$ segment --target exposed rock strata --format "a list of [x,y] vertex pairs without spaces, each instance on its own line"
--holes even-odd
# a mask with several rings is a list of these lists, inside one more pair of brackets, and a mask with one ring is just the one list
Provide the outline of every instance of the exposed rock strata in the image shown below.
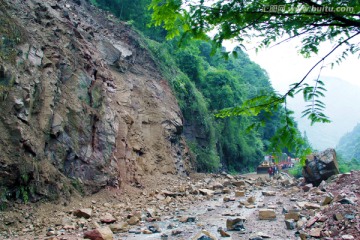
[[[31,199],[45,197],[53,199],[61,193],[69,193],[73,187],[86,192],[95,192],[106,186],[118,186],[124,182],[141,186],[143,177],[148,174],[167,173],[185,175],[189,168],[188,149],[182,135],[183,123],[181,112],[166,80],[162,77],[140,38],[127,26],[112,19],[111,15],[88,5],[83,1],[59,1],[51,0],[11,1],[6,0],[2,11],[7,11],[18,28],[26,32],[25,37],[17,47],[16,65],[0,59],[0,78],[6,80],[7,90],[1,89],[0,108],[0,180],[2,187],[8,190],[10,195],[23,188]],[[0,85],[4,85],[4,81],[0,81]]]

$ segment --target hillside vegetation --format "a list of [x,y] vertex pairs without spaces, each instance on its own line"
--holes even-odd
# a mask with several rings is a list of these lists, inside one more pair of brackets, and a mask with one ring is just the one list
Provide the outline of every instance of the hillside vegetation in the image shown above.
[[360,124],[357,124],[354,129],[350,132],[344,135],[340,140],[336,148],[337,151],[340,156],[340,170],[342,170],[342,172],[347,172],[351,170],[356,170],[360,169]]
[[[188,143],[196,160],[196,167],[198,171],[207,171],[228,170],[235,172],[241,172],[252,171],[257,164],[262,161],[264,153],[273,153],[275,146],[271,144],[271,140],[277,130],[288,123],[279,121],[284,113],[284,109],[279,109],[271,116],[262,112],[255,117],[237,117],[217,119],[213,115],[220,109],[240,105],[246,100],[258,96],[274,92],[266,72],[258,65],[250,60],[247,54],[238,47],[235,51],[237,56],[226,59],[223,54],[225,50],[221,49],[214,53],[211,44],[203,40],[175,39],[166,42],[164,30],[154,28],[150,29],[146,27],[150,17],[150,12],[146,9],[151,0],[142,0],[134,9],[131,1],[119,1],[91,0],[92,4],[110,11],[122,20],[127,21],[146,36],[146,41],[163,74],[172,86],[183,114],[184,120],[184,132]],[[297,130],[294,134],[301,135]]]

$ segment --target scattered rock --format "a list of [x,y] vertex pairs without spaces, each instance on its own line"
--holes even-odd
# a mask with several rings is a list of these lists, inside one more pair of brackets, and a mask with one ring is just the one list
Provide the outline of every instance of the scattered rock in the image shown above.
[[122,232],[127,232],[129,227],[129,224],[126,222],[120,222],[122,223],[114,224],[109,225],[110,229],[115,233]]
[[257,236],[264,238],[270,238],[272,237],[268,234],[261,232],[259,232],[258,231]]
[[337,213],[334,214],[334,218],[336,221],[340,221],[344,219],[345,218],[341,215],[343,214]]
[[221,228],[219,228],[218,231],[220,233],[221,237],[230,237],[230,234],[226,232]]
[[238,187],[243,186],[247,185],[246,184],[244,180],[239,180],[241,181],[234,181],[233,184]]
[[213,196],[214,195],[214,191],[213,190],[205,189],[199,189],[199,192],[204,195],[209,196]]
[[193,240],[217,240],[216,236],[215,236],[209,232],[205,230],[202,230],[202,231],[195,235],[192,239]]
[[176,230],[172,230],[171,235],[174,236],[180,235],[183,231],[179,229],[174,229]]
[[90,218],[92,215],[92,209],[88,208],[83,208],[85,209],[80,209],[73,212],[73,214],[77,217]]
[[262,220],[269,220],[276,219],[276,214],[274,210],[270,209],[260,209],[259,212],[259,219]]
[[301,188],[304,190],[302,191],[306,192],[310,191],[310,190],[313,186],[313,184],[311,183],[307,184]]
[[351,235],[343,235],[342,234],[341,239],[346,240],[351,240],[356,239]]
[[235,201],[235,198],[226,196],[226,197],[223,198],[223,200],[224,202]]
[[187,216],[183,216],[178,220],[183,223],[190,222],[195,222],[196,220],[196,218],[194,217]]
[[292,219],[287,219],[289,220],[285,220],[286,227],[288,230],[292,230],[295,229],[295,221]]
[[211,188],[214,190],[219,189],[223,189],[224,187],[221,183],[217,182],[215,182],[213,183]]
[[232,191],[228,188],[224,188],[223,190],[222,188],[222,193],[225,194],[230,194],[231,192]]
[[127,223],[130,225],[135,225],[139,223],[140,219],[136,216],[133,216],[131,217],[127,220]]
[[244,224],[246,220],[245,218],[228,218],[226,222],[226,226],[227,230],[236,231],[244,231],[245,229]]
[[304,207],[307,209],[320,209],[320,205],[315,203],[305,203]]
[[263,191],[262,194],[264,196],[276,196],[276,192],[274,191]]
[[137,234],[141,234],[141,229],[139,228],[135,228],[133,229],[129,229],[128,232],[130,233]]
[[325,196],[321,204],[322,206],[330,204],[333,200],[334,199],[330,196]]
[[322,229],[320,228],[312,228],[310,231],[309,235],[313,237],[319,238],[321,235],[321,233]]
[[117,221],[116,218],[113,217],[110,213],[106,213],[103,217],[100,218],[100,220],[102,223],[106,223],[110,224],[108,223],[113,223]]
[[160,225],[155,224],[153,225],[148,226],[148,230],[152,232],[153,233],[160,233],[161,231],[160,227],[158,226]]
[[306,224],[307,229],[308,228],[312,226],[318,219],[318,216],[314,216],[314,217],[308,220]]
[[109,227],[101,227],[103,228],[98,228],[94,230],[88,231],[84,233],[84,238],[90,239],[93,240],[112,240],[113,238],[113,233]]
[[294,219],[292,220],[298,221],[300,217],[300,213],[298,212],[288,212],[290,213],[286,213],[285,216],[285,220]]
[[245,191],[235,191],[235,197],[241,197],[245,196]]
[[247,201],[248,203],[253,204],[255,203],[256,199],[254,196],[252,196],[248,198]]

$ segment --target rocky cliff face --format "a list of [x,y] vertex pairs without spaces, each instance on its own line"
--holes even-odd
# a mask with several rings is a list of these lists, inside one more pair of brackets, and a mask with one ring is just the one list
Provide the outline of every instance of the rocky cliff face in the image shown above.
[[[33,199],[44,197],[55,198],[61,193],[69,194],[74,187],[89,192],[94,192],[106,186],[118,186],[123,183],[143,184],[148,174],[186,174],[190,167],[188,149],[182,135],[183,124],[181,112],[167,82],[159,73],[154,62],[139,37],[124,24],[115,20],[107,13],[96,9],[83,1],[45,0],[14,1],[0,0],[1,5],[2,19],[6,21],[2,35],[0,62],[0,186],[10,195],[26,195]],[[10,39],[14,32],[19,33],[15,39]],[[5,55],[7,47],[13,54]],[[10,41],[13,45],[5,45]]]

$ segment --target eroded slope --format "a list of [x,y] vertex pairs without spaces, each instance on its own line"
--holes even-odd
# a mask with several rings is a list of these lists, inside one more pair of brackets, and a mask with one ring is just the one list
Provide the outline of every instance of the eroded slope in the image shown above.
[[[182,136],[183,120],[177,103],[166,81],[158,72],[156,66],[139,37],[128,26],[114,20],[108,13],[100,11],[83,1],[13,1],[1,0],[2,17],[12,23],[14,29],[6,31],[17,31],[23,34],[11,38],[2,31],[1,51],[11,47],[15,54],[9,56],[4,54],[0,55],[0,110],[0,183],[6,198],[19,197],[24,199],[57,198],[62,193],[69,196],[74,187],[83,192],[95,192],[106,186],[118,187],[123,183],[130,183],[140,186],[146,183],[146,176],[167,173],[185,175],[189,168],[189,158],[188,149]],[[10,46],[4,45],[4,38],[15,43]]]

